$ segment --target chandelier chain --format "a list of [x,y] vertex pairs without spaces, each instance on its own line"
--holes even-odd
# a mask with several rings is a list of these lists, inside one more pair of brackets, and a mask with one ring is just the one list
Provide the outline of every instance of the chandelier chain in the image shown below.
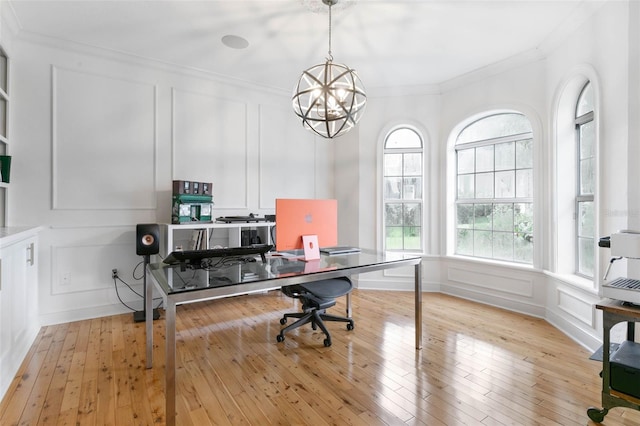
[[332,61],[333,60],[332,53],[332,46],[331,42],[332,36],[332,2],[330,2],[329,5],[329,33],[328,54],[328,60]]

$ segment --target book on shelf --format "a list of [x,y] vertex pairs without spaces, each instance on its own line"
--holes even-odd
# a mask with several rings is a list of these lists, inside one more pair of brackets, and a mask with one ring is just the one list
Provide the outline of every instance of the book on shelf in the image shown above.
[[207,232],[203,229],[199,229],[201,230],[194,230],[192,233],[192,237],[190,247],[191,250],[201,250],[205,248],[205,232]]

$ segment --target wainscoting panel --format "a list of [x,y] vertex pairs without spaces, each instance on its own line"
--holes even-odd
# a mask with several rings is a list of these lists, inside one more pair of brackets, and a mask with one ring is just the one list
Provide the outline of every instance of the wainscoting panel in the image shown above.
[[173,99],[172,112],[173,132],[172,136],[173,162],[173,179],[213,183],[214,202],[217,208],[248,208],[247,166],[249,154],[247,136],[247,103],[217,97],[210,94],[190,92],[173,88],[172,93]]
[[[136,276],[142,277],[142,268],[138,264],[142,261],[142,257],[135,254],[135,226],[127,227],[113,226],[115,227],[103,227],[61,228],[51,230],[56,244],[51,247],[51,294],[56,295],[114,289],[114,282],[110,275],[113,268],[118,269],[119,276],[133,286],[142,282],[133,278],[134,269],[138,266]],[[126,298],[130,298],[131,292],[123,287],[122,283],[117,284],[122,287],[122,291]],[[107,301],[101,300],[96,305],[103,304]]]
[[533,297],[533,281],[524,275],[519,276],[506,274],[502,273],[502,270],[496,268],[494,272],[469,269],[462,269],[454,267],[449,267],[447,273],[448,281],[453,284],[458,283],[468,288],[475,288],[475,291],[485,291],[489,290],[510,295],[530,298]]
[[150,84],[57,67],[52,67],[52,153],[53,209],[156,209],[156,87]]
[[556,303],[558,308],[589,327],[595,327],[595,311],[592,303],[591,303],[582,296],[573,294],[565,289],[561,288],[556,288]]

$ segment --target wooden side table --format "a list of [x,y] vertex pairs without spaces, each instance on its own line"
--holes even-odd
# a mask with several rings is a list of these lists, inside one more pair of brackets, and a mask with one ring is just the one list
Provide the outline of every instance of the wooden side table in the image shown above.
[[640,399],[636,397],[617,391],[611,387],[610,349],[611,345],[610,338],[610,332],[612,327],[621,322],[627,322],[627,340],[634,341],[635,331],[635,322],[640,322],[640,307],[627,305],[620,301],[615,300],[605,299],[595,306],[603,311],[603,338],[602,359],[603,365],[602,374],[602,409],[598,409],[594,407],[590,407],[587,411],[589,418],[595,422],[600,423],[608,412],[610,408],[617,407],[625,407],[640,410]]

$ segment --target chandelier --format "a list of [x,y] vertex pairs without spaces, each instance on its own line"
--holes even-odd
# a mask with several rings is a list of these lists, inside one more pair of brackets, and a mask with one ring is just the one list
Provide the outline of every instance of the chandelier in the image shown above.
[[366,104],[366,95],[362,83],[354,70],[345,65],[333,63],[331,48],[331,9],[339,0],[322,0],[323,3],[329,6],[329,43],[328,56],[324,64],[319,64],[311,67],[303,72],[294,89],[292,100],[294,112],[302,121],[304,127],[309,129],[320,136],[331,139],[342,135],[354,128],[363,114]]

